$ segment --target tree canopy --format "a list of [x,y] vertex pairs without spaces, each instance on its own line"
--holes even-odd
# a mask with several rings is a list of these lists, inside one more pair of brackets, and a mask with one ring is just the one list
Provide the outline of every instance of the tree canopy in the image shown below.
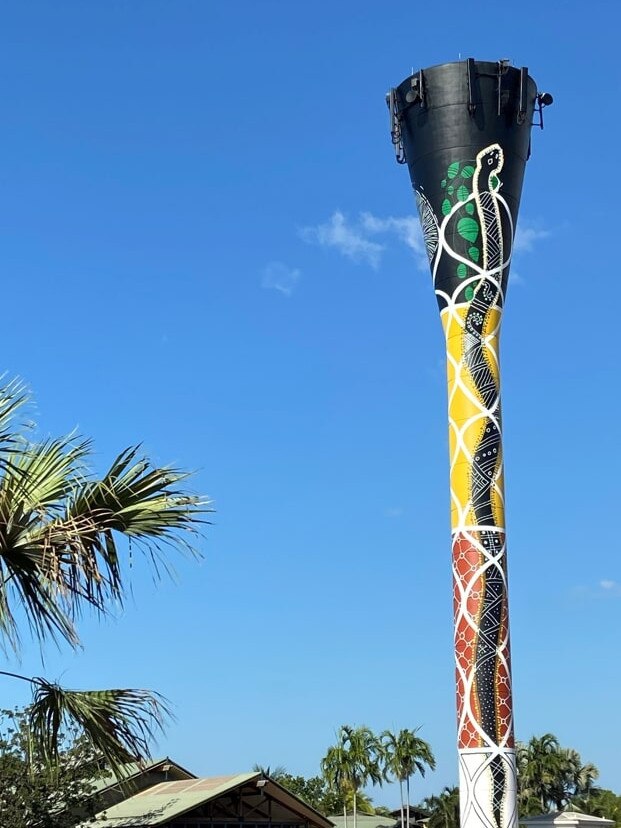
[[[16,381],[0,385],[0,643],[19,656],[25,631],[42,644],[52,641],[74,647],[80,644],[76,623],[88,608],[103,617],[122,602],[126,591],[123,538],[144,553],[155,572],[167,567],[170,548],[198,554],[192,541],[200,532],[208,509],[207,501],[187,491],[188,473],[179,469],[155,466],[134,446],[124,449],[101,477],[93,473],[90,463],[92,456],[91,442],[72,434],[57,438],[34,439],[32,427],[15,424],[28,398],[23,386]],[[77,727],[97,753],[119,772],[125,762],[150,756],[150,740],[168,716],[167,702],[155,692],[139,689],[76,690],[63,688],[45,678],[25,676],[5,670],[0,675],[29,682],[34,692],[26,723],[30,739],[36,744],[39,757],[49,769],[59,763],[62,729]]]
[[21,710],[0,710],[0,825],[4,828],[71,828],[79,817],[92,817],[98,808],[96,782],[104,773],[100,759],[86,739],[74,728],[59,735],[58,758],[52,773],[45,772],[46,757],[40,753],[38,742],[30,737],[28,712]]
[[534,736],[526,743],[518,744],[517,752],[518,774],[518,799],[521,817],[566,808],[571,801],[589,796],[599,775],[598,769],[591,763],[584,763],[577,751],[571,748],[563,748],[556,737],[549,732],[540,736]]

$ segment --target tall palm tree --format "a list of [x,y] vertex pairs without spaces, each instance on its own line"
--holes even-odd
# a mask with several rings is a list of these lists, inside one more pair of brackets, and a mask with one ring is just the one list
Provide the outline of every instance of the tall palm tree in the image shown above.
[[[176,547],[197,554],[190,541],[205,521],[207,502],[185,490],[186,473],[176,469],[155,467],[133,446],[122,451],[102,477],[95,477],[89,468],[90,442],[74,435],[37,441],[14,427],[15,416],[28,399],[23,387],[15,381],[0,387],[0,642],[19,655],[21,640],[20,619],[24,618],[32,636],[42,643],[50,640],[76,647],[80,642],[75,622],[88,607],[103,616],[122,601],[126,591],[122,561],[124,550],[118,540],[123,537],[143,552],[156,571],[167,568],[167,547]],[[69,690],[44,679],[0,670],[0,675],[29,681],[34,691],[29,717],[31,735],[51,765],[57,757],[59,732],[66,721],[76,724],[117,773],[125,762],[149,756],[149,742],[168,716],[167,702],[156,693],[137,689]]]
[[594,788],[594,783],[599,775],[598,769],[591,763],[583,763],[578,752],[571,748],[562,748],[554,735],[547,733],[540,737],[532,737],[528,743],[519,745],[517,753],[520,810],[523,815],[529,815],[536,811],[544,812],[552,808],[559,810],[565,809],[572,799],[588,797]]
[[354,828],[357,828],[357,796],[360,790],[368,784],[382,784],[383,776],[381,765],[383,754],[381,742],[369,728],[364,726],[353,728],[346,725],[345,729],[347,736],[349,747],[351,775],[351,784],[353,799],[353,816]]
[[518,744],[517,757],[520,807],[523,814],[531,812],[535,802],[541,813],[546,811],[551,800],[551,790],[560,773],[560,744],[553,734],[547,733],[539,737],[532,737],[527,744]]
[[326,780],[329,789],[342,798],[343,806],[344,828],[348,826],[347,813],[347,795],[350,784],[350,759],[342,727],[337,736],[337,743],[329,747],[320,764],[321,771]]
[[351,798],[353,809],[353,818],[354,828],[357,828],[358,798],[361,789],[370,782],[374,784],[381,784],[383,780],[381,765],[382,749],[381,742],[369,728],[343,725],[337,733],[337,744],[329,748],[321,764],[321,768],[331,790],[338,792],[343,802],[345,828],[347,828],[347,802]]
[[[386,730],[382,735],[385,769],[388,775],[392,776],[399,781],[401,800],[401,825],[410,827],[410,778],[417,772],[424,777],[427,768],[435,770],[435,758],[429,744],[417,735],[417,730],[402,729],[398,734]],[[404,781],[406,785],[406,821],[404,824],[404,806],[403,785]]]
[[583,764],[579,754],[574,748],[559,748],[558,774],[550,788],[550,796],[558,810],[565,808],[572,798],[577,797],[588,798],[594,787],[594,783],[599,775],[598,769],[591,763]]

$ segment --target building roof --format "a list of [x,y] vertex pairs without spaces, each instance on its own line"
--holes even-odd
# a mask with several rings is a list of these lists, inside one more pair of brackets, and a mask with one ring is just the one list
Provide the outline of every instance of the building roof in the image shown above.
[[[357,814],[357,824],[358,828],[394,828],[400,824],[400,819],[398,820],[391,816],[377,815]],[[328,819],[338,828],[345,828],[345,819],[343,815],[331,815]],[[353,828],[353,816],[349,814],[347,820],[347,828]]]
[[95,818],[81,823],[79,828],[156,828],[201,806],[248,784],[260,782],[261,788],[257,786],[252,794],[259,799],[263,791],[280,807],[295,814],[301,821],[308,822],[315,828],[332,828],[332,823],[308,805],[259,772],[252,772],[229,776],[162,782],[146,789],[98,813]]
[[132,784],[141,776],[156,771],[165,771],[176,779],[197,779],[196,775],[181,766],[168,757],[164,757],[139,763],[135,762],[124,764],[121,777],[111,773],[107,774],[93,782],[93,794],[102,792],[107,789],[116,787],[121,784],[131,789]]
[[606,828],[615,824],[613,820],[573,811],[558,811],[531,817],[523,818],[519,820],[520,824],[527,826],[533,826],[533,828],[542,828],[547,825],[557,828],[590,828]]
[[179,816],[218,796],[250,780],[260,777],[260,773],[248,773],[238,775],[160,783],[132,796],[101,812],[93,819],[80,824],[80,828],[120,828],[136,828],[140,826],[148,826],[152,828]]

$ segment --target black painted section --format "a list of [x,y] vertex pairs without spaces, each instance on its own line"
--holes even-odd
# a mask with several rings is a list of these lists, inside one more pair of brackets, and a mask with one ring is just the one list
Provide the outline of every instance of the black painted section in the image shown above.
[[[507,202],[515,228],[526,161],[529,154],[531,128],[537,93],[535,81],[516,67],[507,67],[499,74],[499,63],[470,60],[444,64],[425,69],[402,82],[395,91],[405,156],[413,186],[427,198],[439,221],[443,219],[442,206],[447,196],[447,187],[472,186],[472,181],[458,175],[442,187],[449,166],[458,161],[461,169],[474,165],[477,154],[487,146],[498,142],[504,151],[504,165],[499,177],[502,183],[500,193]],[[451,295],[460,284],[454,261],[448,256],[442,256],[438,264],[435,286]],[[461,255],[467,256],[468,244],[456,231],[457,222],[466,215],[463,211],[452,219],[446,233],[452,247]],[[505,258],[510,254],[512,240],[509,222],[503,216],[503,238]],[[503,276],[503,293],[506,286],[508,267]],[[526,112],[520,113],[520,105],[526,106]],[[439,298],[440,308],[446,304]]]

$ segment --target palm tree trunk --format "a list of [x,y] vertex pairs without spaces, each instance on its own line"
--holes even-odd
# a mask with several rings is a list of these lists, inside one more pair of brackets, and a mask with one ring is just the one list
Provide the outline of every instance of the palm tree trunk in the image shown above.
[[407,828],[410,828],[410,780],[409,775],[406,780],[406,814]]
[[343,810],[344,814],[344,828],[347,828],[347,811],[346,802],[344,798]]
[[357,828],[357,790],[354,786],[353,795],[353,822],[354,828]]
[[403,783],[403,779],[399,778],[400,792],[400,808],[401,824],[401,828],[405,828],[404,817],[404,806]]

